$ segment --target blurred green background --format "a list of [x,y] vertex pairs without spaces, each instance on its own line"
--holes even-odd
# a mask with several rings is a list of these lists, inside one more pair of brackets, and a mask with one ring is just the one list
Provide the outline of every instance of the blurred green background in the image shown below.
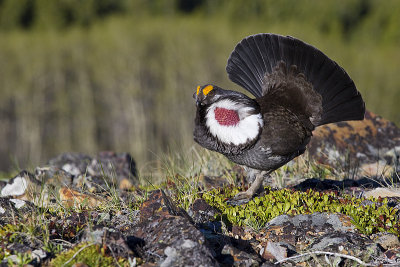
[[319,48],[346,69],[363,95],[368,109],[396,122],[400,123],[400,1],[394,0],[327,0],[321,1],[299,0],[94,0],[0,0],[0,171],[9,171],[43,164],[51,157],[63,152],[74,151],[93,153],[103,150],[126,151],[131,153],[143,170],[167,150],[186,149],[193,145],[192,132],[195,107],[191,96],[198,84],[213,83],[228,89],[240,89],[229,81],[225,71],[226,60],[237,42],[247,35],[263,32],[269,32],[295,36]]

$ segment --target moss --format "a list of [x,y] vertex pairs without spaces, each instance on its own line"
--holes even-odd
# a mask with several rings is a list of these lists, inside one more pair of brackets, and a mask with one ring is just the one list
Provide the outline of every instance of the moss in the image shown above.
[[71,266],[76,263],[83,263],[89,266],[112,266],[117,265],[116,262],[122,266],[127,265],[127,260],[123,259],[114,259],[113,257],[106,255],[105,251],[98,245],[87,243],[82,243],[67,251],[60,254],[54,259],[51,261],[50,266]]
[[229,223],[240,226],[247,225],[257,228],[261,228],[269,221],[278,215],[287,214],[291,215],[304,214],[309,214],[317,212],[342,213],[352,217],[352,222],[363,234],[371,234],[385,231],[400,235],[400,225],[396,215],[397,209],[387,206],[387,199],[369,199],[375,202],[371,205],[363,205],[364,198],[357,198],[346,195],[339,197],[335,192],[325,193],[318,192],[311,190],[305,192],[289,190],[290,189],[272,190],[269,187],[265,188],[266,194],[260,197],[256,197],[246,204],[241,206],[231,206],[225,201],[233,196],[240,191],[238,187],[227,187],[220,189],[214,189],[203,194],[202,198],[206,200],[211,206],[218,208],[221,212],[222,219],[226,219]]
[[10,224],[6,224],[6,225],[0,227],[0,243],[1,245],[5,245],[9,243],[20,242],[22,241],[22,238],[18,233],[22,232],[23,228],[21,224],[17,225]]

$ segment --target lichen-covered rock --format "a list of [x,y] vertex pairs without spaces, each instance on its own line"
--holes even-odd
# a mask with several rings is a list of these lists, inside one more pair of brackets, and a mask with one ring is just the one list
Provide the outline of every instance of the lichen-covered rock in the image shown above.
[[[351,223],[351,218],[342,214],[316,213],[311,214],[291,216],[283,215],[277,217],[270,221],[262,232],[260,238],[262,247],[260,253],[267,261],[277,261],[284,262],[290,266],[306,262],[312,266],[317,265],[327,260],[343,266],[353,266],[355,260],[332,254],[336,253],[354,257],[368,263],[377,259],[383,255],[382,247],[378,243],[364,235],[360,234]],[[333,253],[330,255],[323,254],[324,252]],[[316,255],[310,255],[313,251]]]
[[66,187],[63,187],[59,189],[59,194],[61,203],[67,207],[78,207],[83,206],[92,208],[100,206],[101,204],[105,202],[105,200],[100,198],[100,197],[94,195],[84,194]]
[[78,188],[85,186],[94,191],[100,191],[106,189],[111,185],[116,184],[119,189],[128,189],[138,184],[136,165],[132,157],[126,153],[102,152],[94,157],[79,153],[64,153],[50,160],[48,165],[60,169],[74,176],[73,185]]
[[255,253],[251,254],[239,249],[236,247],[230,244],[226,244],[223,248],[221,252],[221,256],[223,257],[223,261],[221,263],[222,265],[233,266],[238,266],[249,267],[258,266],[262,263],[262,259]]
[[313,133],[313,137],[307,147],[307,150],[312,159],[316,159],[320,162],[337,166],[338,162],[342,165],[346,165],[351,168],[359,167],[363,175],[367,174],[373,176],[380,173],[381,169],[372,169],[370,163],[375,164],[380,161],[391,165],[398,161],[398,157],[400,150],[400,129],[393,123],[367,110],[364,121],[350,121],[328,124],[317,128]]
[[214,220],[216,215],[218,214],[218,211],[207,203],[204,199],[200,198],[195,200],[189,208],[188,211],[188,215],[193,219],[195,223],[200,224],[209,222]]
[[55,166],[47,166],[43,167],[37,167],[35,170],[35,178],[43,183],[45,183],[54,187],[61,187],[59,186],[71,187],[72,185],[73,180],[74,176],[73,174],[66,171]]
[[218,264],[209,248],[205,244],[206,241],[202,233],[196,228],[188,215],[182,210],[175,206],[171,199],[164,194],[161,190],[151,192],[148,201],[144,202],[141,208],[140,221],[139,225],[134,228],[134,236],[143,239],[145,243],[143,249],[146,253],[142,256],[149,262],[153,262],[163,266],[218,266]]
[[384,249],[386,250],[396,248],[400,248],[400,241],[398,236],[394,234],[385,232],[379,232],[381,233],[373,234],[370,238],[373,240],[377,243]]
[[112,228],[100,226],[94,227],[86,227],[83,231],[82,235],[81,242],[88,242],[100,245],[102,247],[107,248],[114,257],[119,258],[126,258],[139,257],[134,252],[129,246],[127,241],[127,237],[120,232],[119,230]]
[[[378,244],[373,241],[367,237],[356,233],[350,232],[331,232],[326,234],[315,239],[311,245],[305,249],[310,252],[315,251],[332,252],[352,256],[363,261],[367,263],[372,261],[376,258],[381,255],[382,251]],[[353,266],[354,262],[353,260],[345,258],[341,258],[341,266]],[[309,255],[308,259],[303,257],[302,261],[308,260],[306,261],[311,264],[315,261],[314,260],[316,259]],[[319,258],[324,258],[323,254],[321,257]]]
[[[268,251],[268,242],[280,243],[280,246],[287,244],[286,247],[290,246],[296,249],[296,251],[301,251],[310,245],[316,237],[325,235],[326,233],[337,232],[345,233],[350,232],[356,232],[356,229],[351,222],[351,218],[345,215],[337,213],[338,214],[322,213],[315,213],[311,214],[302,214],[294,216],[282,215],[276,217],[270,221],[262,231],[259,238],[263,251]],[[260,252],[265,256],[264,252]]]

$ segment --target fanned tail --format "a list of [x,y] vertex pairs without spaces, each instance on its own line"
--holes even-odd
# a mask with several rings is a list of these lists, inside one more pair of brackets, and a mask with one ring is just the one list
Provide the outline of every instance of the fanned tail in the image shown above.
[[302,41],[292,37],[273,34],[257,34],[245,38],[237,45],[229,57],[226,69],[231,80],[243,87],[256,97],[262,97],[264,88],[264,77],[273,72],[278,63],[282,60],[287,66],[296,65],[299,71],[305,75],[306,80],[312,84],[314,90],[318,92],[322,97],[322,106],[323,112],[321,117],[316,126],[334,122],[349,120],[363,120],[365,111],[365,104],[353,81],[345,71],[334,61],[330,59],[318,49]]

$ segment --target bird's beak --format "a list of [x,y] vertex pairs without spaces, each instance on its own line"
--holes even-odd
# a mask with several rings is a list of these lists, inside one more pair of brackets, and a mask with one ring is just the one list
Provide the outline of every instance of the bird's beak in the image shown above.
[[196,106],[199,106],[200,104],[200,102],[197,96],[196,91],[193,95],[193,97],[196,101]]

